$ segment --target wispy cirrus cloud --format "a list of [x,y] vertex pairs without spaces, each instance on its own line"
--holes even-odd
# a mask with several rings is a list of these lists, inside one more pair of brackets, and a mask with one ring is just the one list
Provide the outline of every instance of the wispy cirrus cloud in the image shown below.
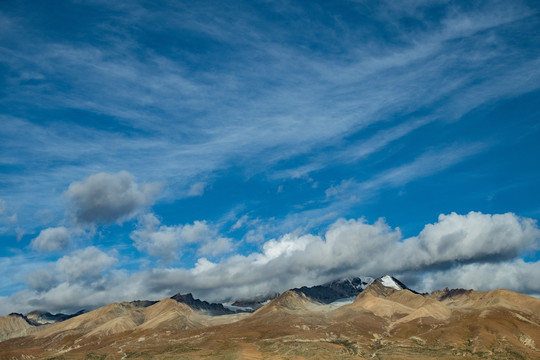
[[385,170],[380,173],[375,175],[370,179],[360,182],[351,179],[344,181],[339,185],[330,187],[326,191],[327,197],[350,197],[355,200],[374,196],[376,192],[383,188],[393,188],[406,185],[408,183],[429,176],[447,169],[489,148],[489,144],[483,143],[477,144],[455,145],[436,151],[429,151],[421,155],[409,163],[403,164],[396,167]]
[[[450,95],[447,108],[457,102],[464,112],[496,97],[503,96],[501,90],[509,87],[489,85],[493,81],[499,81],[495,69],[482,66],[488,62],[498,61],[499,67],[505,69],[516,60],[507,56],[507,45],[494,34],[488,40],[478,33],[506,25],[527,16],[528,10],[502,7],[498,12],[472,12],[464,21],[459,13],[446,21],[435,33],[414,31],[406,44],[390,52],[371,47],[365,49],[351,46],[346,55],[335,57],[314,57],[285,42],[278,44],[276,40],[285,35],[266,36],[242,22],[226,31],[221,27],[202,20],[195,21],[182,9],[177,9],[183,27],[215,37],[226,43],[240,46],[265,56],[245,58],[251,64],[240,69],[231,64],[226,64],[216,72],[203,72],[203,76],[194,77],[192,69],[188,65],[159,54],[148,54],[144,61],[135,56],[125,57],[116,54],[136,51],[138,33],[125,33],[129,41],[113,41],[108,49],[98,48],[89,43],[84,46],[42,42],[39,49],[18,49],[17,54],[23,54],[23,67],[47,74],[39,87],[20,86],[24,93],[11,93],[9,100],[24,101],[22,95],[44,100],[40,107],[47,108],[47,104],[94,112],[114,118],[118,125],[145,131],[150,134],[133,134],[152,142],[151,134],[165,135],[146,156],[145,160],[153,159],[166,148],[173,149],[163,160],[153,163],[168,173],[177,169],[170,167],[173,159],[194,170],[186,176],[215,170],[234,160],[258,163],[261,155],[272,163],[340,140],[343,135],[351,131],[356,131],[397,111],[414,111]],[[451,72],[453,80],[448,81],[449,72],[464,59],[480,71],[477,76],[480,96],[459,96],[464,86],[475,81],[469,73]],[[119,144],[115,151],[125,153],[131,171],[141,172],[137,157],[128,153],[130,139],[113,135]],[[214,104],[214,109],[207,111],[197,124],[187,123],[171,114],[203,111],[209,102]],[[62,88],[51,91],[58,68],[63,69],[62,76],[68,84],[81,84],[67,94]],[[154,18],[160,13],[135,6],[130,13],[138,22],[145,17]],[[499,46],[479,57],[469,52],[479,44]],[[252,92],[252,87],[262,83],[271,84],[267,93]],[[94,139],[93,154],[99,154],[106,148],[99,139]],[[169,136],[171,127],[189,144],[180,144]],[[343,151],[366,153],[355,145],[344,144]],[[466,38],[471,44],[458,44],[447,46],[449,41]],[[228,103],[238,104],[247,92],[251,94],[238,110]],[[535,74],[531,67],[525,64],[521,73]],[[112,168],[115,164],[104,158],[101,166]],[[74,143],[69,154],[81,154]],[[220,125],[219,119],[227,116],[227,126]],[[342,161],[345,157],[338,155],[328,160]],[[267,157],[265,150],[280,148]],[[42,148],[49,149],[54,142],[46,142]],[[7,53],[3,60],[14,66],[9,57]],[[83,160],[79,155],[79,161],[94,162],[94,157]],[[495,93],[483,90],[491,88],[500,89]],[[323,126],[331,118],[332,127]],[[294,63],[302,64],[301,68],[289,66]],[[119,35],[113,32],[108,35],[114,39]],[[237,33],[252,34],[238,38]],[[132,99],[138,99],[138,105],[133,106]],[[39,51],[39,58],[30,52]],[[209,162],[210,154],[217,160]],[[396,135],[405,128],[397,128]],[[106,136],[102,142],[109,144]]]

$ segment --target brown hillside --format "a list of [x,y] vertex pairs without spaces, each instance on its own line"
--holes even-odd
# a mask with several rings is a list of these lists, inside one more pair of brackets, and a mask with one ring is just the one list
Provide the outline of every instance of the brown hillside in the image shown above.
[[31,333],[35,327],[29,324],[21,315],[17,314],[11,314],[0,318],[0,341],[6,340],[10,338],[27,335]]
[[350,304],[336,308],[318,303],[299,293],[289,290],[252,314],[209,316],[170,299],[166,299],[146,308],[137,308],[126,303],[113,304],[44,329],[32,336],[25,336],[0,342],[0,359],[47,358],[79,359],[90,358],[125,359],[224,359],[371,359],[540,359],[540,300],[505,290],[486,292],[459,290],[445,290],[426,295],[417,294],[409,290],[383,287],[376,282]]

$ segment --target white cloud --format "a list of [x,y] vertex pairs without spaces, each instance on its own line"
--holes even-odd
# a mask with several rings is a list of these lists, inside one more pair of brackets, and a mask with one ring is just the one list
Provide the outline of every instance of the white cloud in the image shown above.
[[188,196],[200,196],[204,194],[205,189],[207,185],[205,182],[198,182],[196,183],[191,185],[188,192]]
[[118,261],[116,257],[107,254],[95,247],[91,246],[84,249],[75,251],[71,255],[67,255],[59,259],[56,264],[56,270],[60,279],[71,283],[83,280],[93,281],[100,278],[105,270],[109,269],[111,265],[115,264]]
[[131,233],[130,237],[134,242],[137,249],[165,261],[170,261],[178,258],[182,247],[188,244],[196,244],[198,247],[197,253],[200,255],[207,255],[216,256],[231,251],[233,247],[231,239],[220,236],[216,228],[210,225],[205,221],[196,221],[192,224],[167,226],[161,224],[160,220],[153,214],[148,214],[141,217],[139,224],[139,228]]
[[283,256],[287,257],[298,251],[304,251],[307,245],[319,239],[315,237],[307,236],[298,237],[292,234],[286,234],[277,240],[273,239],[266,242],[263,246],[263,252],[254,263],[261,264],[265,264],[272,260]]
[[418,268],[438,264],[474,261],[497,261],[514,258],[526,249],[533,249],[539,247],[540,233],[536,221],[528,218],[521,218],[511,213],[490,215],[477,212],[471,212],[465,216],[454,213],[447,215],[440,215],[437,223],[426,225],[420,234],[416,237],[406,239],[399,247],[407,263]]
[[30,289],[42,293],[46,293],[55,289],[59,286],[67,287],[80,284],[93,288],[98,282],[101,287],[106,277],[105,273],[118,261],[116,257],[105,253],[95,247],[91,246],[84,249],[80,249],[62,257],[55,262],[45,267],[34,270],[28,273],[27,278],[27,283]]
[[36,250],[45,252],[48,251],[58,251],[66,249],[70,244],[70,235],[68,229],[62,226],[58,227],[43,229],[38,236],[31,242],[30,246]]
[[139,251],[147,253],[155,257],[168,261],[178,258],[178,253],[182,245],[182,226],[169,226],[161,225],[160,221],[152,214],[146,214],[139,221],[139,228],[131,233],[130,237],[134,242],[135,246]]
[[278,221],[274,218],[265,219],[264,222],[260,217],[253,218],[246,214],[240,217],[232,226],[229,231],[234,231],[242,228],[244,232],[242,239],[243,242],[252,243],[257,243],[262,245],[265,239],[269,239],[278,234],[278,235],[296,229],[297,224],[293,224],[291,228],[290,223],[294,223],[295,221],[284,220],[282,224],[286,224],[288,230],[282,230],[278,229]]
[[248,215],[244,215],[240,217],[231,228],[231,232],[232,231],[242,228],[249,220],[249,219]]
[[[15,230],[18,243],[22,238],[24,236],[26,232],[23,228],[18,227],[17,226]],[[10,216],[10,220],[15,219],[16,222],[17,220],[16,214],[15,216],[11,217]]]
[[206,221],[196,221],[192,224],[187,224],[182,227],[182,236],[187,243],[197,243],[207,241],[210,237],[213,232],[209,227]]
[[456,144],[450,147],[437,151],[429,151],[418,157],[412,162],[387,170],[371,179],[359,185],[362,190],[367,191],[380,188],[384,186],[394,187],[403,185],[413,180],[428,176],[440,171],[446,169],[483,150],[488,146],[486,144],[479,143],[475,144],[460,145]]
[[27,284],[29,288],[38,292],[47,291],[54,287],[58,284],[59,280],[55,273],[54,268],[50,267],[35,270],[29,273],[27,277]]
[[159,189],[159,185],[154,183],[138,185],[134,180],[132,175],[125,171],[113,174],[103,173],[92,175],[81,182],[73,182],[65,193],[70,202],[72,214],[76,222],[82,224],[98,224],[118,222],[122,222],[132,218],[145,207],[152,205]]
[[[353,143],[343,148],[331,149],[327,149],[313,158],[310,163],[295,168],[278,171],[271,175],[275,178],[281,178],[285,177],[292,178],[297,178],[305,176],[309,173],[326,168],[330,164],[337,164],[335,163],[348,164],[353,163],[368,157],[368,156],[381,150],[393,142],[407,135],[417,129],[434,121],[434,118],[423,118],[408,122],[404,122],[393,127],[382,130],[367,139]],[[278,193],[284,189],[281,184],[278,188]]]
[[224,237],[216,237],[218,238],[213,238],[209,241],[207,241],[200,246],[197,252],[198,255],[217,256],[221,254],[228,253],[232,251],[234,247],[231,239]]
[[451,288],[460,288],[480,290],[484,291],[502,288],[520,292],[540,297],[540,261],[532,262],[526,262],[521,259],[516,259],[507,262],[495,263],[468,264],[456,267],[447,271],[442,271],[427,273],[418,284],[420,291],[431,291],[439,289],[443,286]]
[[479,153],[490,146],[486,143],[475,143],[463,145],[455,145],[434,151],[432,150],[425,152],[410,162],[383,171],[362,182],[358,182],[352,179],[342,180],[340,184],[336,185],[332,185],[325,190],[326,200],[339,200],[340,207],[346,207],[356,203],[360,200],[373,197],[382,189],[394,188],[403,186],[409,183],[445,170]]
[[194,268],[192,269],[192,273],[194,274],[201,273],[205,272],[215,267],[217,265],[216,264],[203,257],[204,258],[199,258],[196,263]]

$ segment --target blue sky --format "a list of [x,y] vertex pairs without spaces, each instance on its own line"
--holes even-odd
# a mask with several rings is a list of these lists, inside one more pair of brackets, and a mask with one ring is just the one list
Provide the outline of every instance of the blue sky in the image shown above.
[[233,1],[223,4],[212,1],[129,2],[83,1],[30,2],[5,0],[0,3],[0,267],[0,314],[33,310],[72,311],[124,300],[157,299],[183,291],[213,301],[257,295],[349,276],[393,274],[415,289],[426,291],[449,286],[487,290],[503,287],[537,296],[540,292],[540,189],[540,12],[535,1],[422,1]]

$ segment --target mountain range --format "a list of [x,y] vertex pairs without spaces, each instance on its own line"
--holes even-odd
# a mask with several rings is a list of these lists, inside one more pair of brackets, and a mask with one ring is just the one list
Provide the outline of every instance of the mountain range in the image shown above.
[[[245,358],[250,359],[363,359],[540,359],[540,299],[502,289],[488,292],[460,289],[445,289],[426,294],[415,293],[396,278],[386,275],[377,279],[344,279],[313,287],[303,287],[289,290],[268,301],[253,312],[234,313],[221,304],[213,304],[193,298],[191,294],[178,294],[157,302],[147,301],[115,303],[53,323],[35,326],[28,321],[28,315],[12,314],[0,318],[0,359],[54,358],[59,359],[95,358],[108,359],[197,359]],[[334,296],[349,298],[353,287],[357,293],[353,300],[340,303]]]

